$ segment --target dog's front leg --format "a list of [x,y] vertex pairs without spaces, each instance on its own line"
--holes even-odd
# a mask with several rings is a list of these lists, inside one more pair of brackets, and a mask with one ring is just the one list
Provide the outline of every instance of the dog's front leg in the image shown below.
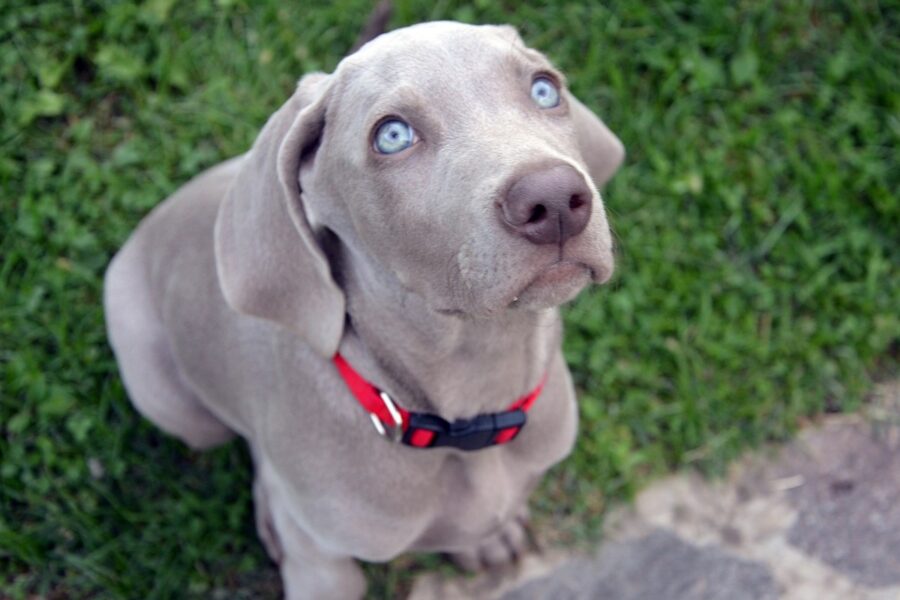
[[470,548],[449,554],[453,561],[463,568],[472,571],[503,566],[517,561],[526,551],[529,543],[528,526],[529,513],[526,503],[496,530],[484,538],[477,544]]
[[362,598],[366,588],[365,577],[353,558],[343,555],[337,556],[326,553],[297,524],[286,509],[286,505],[265,464],[256,459],[256,473],[253,490],[258,532],[270,556],[279,566],[284,587],[284,597],[288,600],[351,599]]
[[[283,553],[281,562],[279,566],[284,586],[285,598],[289,600],[316,600],[323,599],[348,600],[362,598],[365,592],[366,584],[363,572],[352,558],[345,556],[330,556],[322,552],[306,534],[292,523],[276,526]],[[279,523],[277,513],[274,520]]]

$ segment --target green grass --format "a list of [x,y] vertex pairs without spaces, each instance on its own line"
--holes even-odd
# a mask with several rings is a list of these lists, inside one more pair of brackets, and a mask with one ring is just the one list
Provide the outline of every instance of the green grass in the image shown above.
[[[786,438],[803,422],[824,411],[853,410],[864,398],[873,378],[897,373],[900,328],[900,166],[897,161],[900,132],[900,9],[885,2],[677,2],[652,10],[624,0],[595,6],[441,1],[399,2],[394,27],[435,18],[512,23],[568,75],[575,93],[604,117],[628,147],[628,162],[604,193],[619,243],[619,273],[613,285],[583,294],[566,312],[566,353],[582,393],[582,432],[574,455],[550,474],[534,502],[542,528],[574,544],[592,536],[609,500],[626,498],[648,478],[689,464],[716,471],[749,445]],[[0,590],[0,596],[157,598],[180,597],[270,597],[279,591],[277,578],[253,532],[248,458],[239,442],[206,454],[194,454],[141,420],[128,404],[105,338],[101,306],[101,277],[108,259],[147,211],[199,170],[246,149],[261,125],[307,70],[333,68],[355,37],[370,8],[366,2],[147,1],[143,3],[60,1],[31,6],[0,0]],[[407,586],[409,571],[437,565],[433,557],[415,557],[368,569],[375,597],[390,597]]]

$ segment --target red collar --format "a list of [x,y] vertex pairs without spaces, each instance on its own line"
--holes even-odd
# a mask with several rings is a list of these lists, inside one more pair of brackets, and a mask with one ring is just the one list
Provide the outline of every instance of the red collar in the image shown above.
[[470,419],[460,419],[450,422],[434,414],[411,412],[396,405],[389,396],[362,377],[340,354],[335,354],[333,361],[348,387],[361,405],[369,414],[377,431],[382,435],[416,448],[449,446],[464,450],[474,450],[506,443],[515,438],[526,422],[526,414],[540,394],[546,380],[546,375],[534,390],[514,403],[504,412],[479,415]]

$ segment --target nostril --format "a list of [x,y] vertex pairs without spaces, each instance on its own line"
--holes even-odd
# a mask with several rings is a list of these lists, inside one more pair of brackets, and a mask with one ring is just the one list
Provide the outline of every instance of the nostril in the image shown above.
[[575,194],[570,197],[569,203],[569,207],[570,211],[575,211],[582,207],[586,204],[586,200],[579,194]]
[[546,207],[542,204],[537,204],[532,210],[527,223],[531,224],[540,222],[544,219],[547,213]]

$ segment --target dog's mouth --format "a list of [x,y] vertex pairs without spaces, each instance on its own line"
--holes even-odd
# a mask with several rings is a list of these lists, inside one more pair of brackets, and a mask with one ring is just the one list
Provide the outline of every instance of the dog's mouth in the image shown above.
[[535,309],[548,308],[562,304],[572,299],[589,283],[597,280],[594,269],[584,263],[566,259],[560,259],[542,267],[532,276],[514,289],[485,312],[475,312],[447,307],[435,309],[438,313],[450,316],[463,317],[470,314],[490,315],[504,309]]
[[481,251],[477,244],[465,244],[454,257],[457,269],[453,269],[449,291],[430,307],[440,314],[457,317],[490,318],[509,310],[541,310],[556,307],[571,300],[590,283],[602,284],[610,280],[614,267],[612,248],[589,241],[581,244],[570,244],[565,247],[531,246],[513,251],[495,253]]
[[593,269],[585,263],[566,259],[560,259],[544,267],[516,293],[509,300],[507,306],[511,308],[546,308],[564,303],[572,299],[589,283],[597,278]]

